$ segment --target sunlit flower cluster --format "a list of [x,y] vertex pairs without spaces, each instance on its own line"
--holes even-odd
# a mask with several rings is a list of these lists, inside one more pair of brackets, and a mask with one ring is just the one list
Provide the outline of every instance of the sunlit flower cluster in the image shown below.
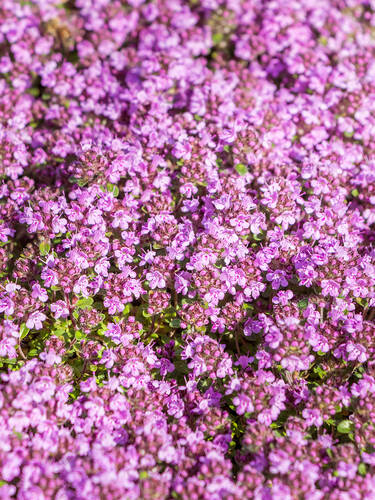
[[375,492],[375,2],[371,0],[1,0],[0,11],[0,499],[54,500],[374,500]]

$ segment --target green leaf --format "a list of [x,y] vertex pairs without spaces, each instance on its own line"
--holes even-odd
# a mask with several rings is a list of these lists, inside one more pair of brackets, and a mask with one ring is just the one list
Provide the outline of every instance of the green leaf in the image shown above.
[[302,299],[302,300],[298,302],[298,308],[304,310],[307,308],[308,304],[308,300],[309,299],[306,298]]
[[283,437],[285,436],[285,432],[281,431],[276,429],[275,431],[274,429],[274,433],[276,437]]
[[353,189],[351,192],[351,194],[353,197],[357,197],[359,196],[359,192],[358,189]]
[[38,97],[40,95],[40,91],[39,88],[35,87],[32,87],[27,90],[27,93],[35,97]]
[[326,374],[326,372],[320,365],[316,365],[313,370],[315,374],[317,374],[321,379],[325,378]]
[[244,302],[242,306],[243,309],[246,310],[253,310],[254,308],[255,307],[250,304],[245,302]]
[[47,240],[43,240],[39,245],[40,254],[43,256],[45,256],[50,253],[51,246],[50,242]]
[[6,484],[8,484],[6,481],[2,480],[0,480],[0,487]]
[[212,37],[213,42],[216,46],[218,44],[222,41],[223,37],[223,34],[220,32],[216,33],[214,33]]
[[181,320],[178,318],[174,318],[170,320],[169,325],[173,328],[179,328],[181,324]]
[[86,297],[88,298],[83,298],[79,299],[75,305],[75,309],[81,309],[90,308],[92,305],[94,301],[92,297]]
[[23,436],[23,434],[17,431],[13,431],[13,434],[20,440],[22,440]]
[[78,179],[76,180],[77,184],[81,187],[83,187],[89,182],[85,179]]
[[82,331],[78,330],[76,330],[75,334],[75,338],[78,340],[82,340],[82,339],[86,338],[86,336]]
[[248,169],[247,168],[244,164],[240,163],[235,166],[235,170],[242,176],[246,175],[248,173]]
[[112,193],[115,196],[113,197],[118,197],[119,193],[119,189],[118,186],[115,185],[110,183],[107,183],[107,191]]
[[139,472],[139,479],[142,479],[140,480],[148,478],[149,475],[147,471],[143,470]]
[[22,323],[20,327],[20,340],[24,339],[26,337],[30,330],[26,325],[25,323]]
[[124,308],[123,313],[122,311],[122,315],[126,315],[125,316],[129,314],[131,310],[131,303],[127,303]]
[[256,234],[254,234],[252,235],[254,240],[257,241],[262,241],[264,238],[265,234],[262,230],[260,233]]
[[367,472],[367,469],[365,463],[360,463],[358,467],[358,472],[361,476],[365,476]]
[[344,434],[348,434],[351,432],[352,428],[352,422],[349,420],[343,420],[338,424],[337,429],[337,431],[340,433]]

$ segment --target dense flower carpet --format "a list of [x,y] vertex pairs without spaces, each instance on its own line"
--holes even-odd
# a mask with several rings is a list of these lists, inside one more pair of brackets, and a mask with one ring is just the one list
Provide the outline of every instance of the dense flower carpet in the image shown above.
[[375,0],[29,0],[0,0],[0,499],[41,500],[375,500]]

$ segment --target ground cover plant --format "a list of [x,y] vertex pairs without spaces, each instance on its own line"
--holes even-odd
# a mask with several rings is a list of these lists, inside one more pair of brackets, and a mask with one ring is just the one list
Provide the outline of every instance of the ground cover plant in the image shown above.
[[44,499],[315,500],[375,500],[375,0],[130,0],[1,0],[0,11],[0,499],[40,500]]

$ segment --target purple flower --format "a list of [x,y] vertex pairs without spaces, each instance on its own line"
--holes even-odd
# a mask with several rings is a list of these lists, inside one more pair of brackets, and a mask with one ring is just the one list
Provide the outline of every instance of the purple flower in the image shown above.
[[162,274],[158,271],[151,271],[146,274],[146,279],[148,280],[150,288],[152,289],[159,288],[164,288],[166,287],[166,283],[165,279]]
[[69,310],[65,302],[61,300],[59,300],[56,302],[51,304],[51,310],[54,314],[55,319],[59,319],[61,317],[66,319],[69,315]]
[[45,302],[48,300],[48,296],[47,291],[43,288],[37,283],[35,283],[32,287],[32,297],[36,299],[38,299],[43,302]]
[[308,426],[314,425],[320,428],[323,424],[323,420],[320,413],[318,409],[305,409],[302,411],[302,415],[306,422]]
[[43,323],[47,318],[45,314],[40,311],[34,311],[29,315],[27,320],[26,323],[26,327],[30,329],[34,329],[39,330],[43,328]]
[[277,270],[275,271],[271,271],[266,274],[266,276],[267,280],[272,282],[272,288],[273,290],[277,290],[281,287],[286,287],[288,284],[285,271],[281,270]]
[[236,410],[237,414],[242,415],[245,413],[251,413],[254,411],[254,407],[252,402],[248,396],[241,394],[239,394],[239,395],[233,398],[233,403],[235,407],[236,405]]

